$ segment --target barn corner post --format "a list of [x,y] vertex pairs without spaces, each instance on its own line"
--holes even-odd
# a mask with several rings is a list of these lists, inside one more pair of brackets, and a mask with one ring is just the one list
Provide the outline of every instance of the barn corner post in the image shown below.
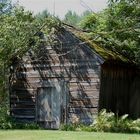
[[103,102],[102,99],[103,99],[102,96],[103,96],[102,93],[103,79],[103,73],[102,66],[101,64],[100,74],[100,78],[99,76],[100,80],[100,85],[99,94],[98,107],[98,115],[99,113],[103,108],[101,107],[103,106],[102,103]]

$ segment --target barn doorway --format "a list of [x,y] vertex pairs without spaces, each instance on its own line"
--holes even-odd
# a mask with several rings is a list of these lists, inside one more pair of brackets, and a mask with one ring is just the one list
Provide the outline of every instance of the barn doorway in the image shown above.
[[58,129],[60,127],[61,115],[61,101],[62,103],[61,95],[60,95],[61,93],[62,92],[55,87],[53,87],[49,86],[51,87],[42,87],[38,88],[37,92],[36,111],[36,118],[38,123],[45,128],[50,129]]

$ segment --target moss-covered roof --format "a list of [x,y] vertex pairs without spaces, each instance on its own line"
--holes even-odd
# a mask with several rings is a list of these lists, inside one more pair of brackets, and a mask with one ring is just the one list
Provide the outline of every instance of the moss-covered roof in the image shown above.
[[111,50],[105,48],[101,46],[96,43],[95,42],[91,37],[90,33],[87,33],[80,30],[77,30],[71,27],[65,27],[70,31],[79,38],[86,43],[97,53],[104,59],[107,60],[117,60],[125,62],[127,62],[127,63],[131,61],[127,58],[123,56],[117,52],[115,52]]
[[[54,19],[53,24],[51,22],[51,27],[49,23],[49,26],[44,26],[47,28],[45,29],[43,28],[42,32],[43,31],[46,35],[46,29],[48,33],[48,29],[52,29],[52,28],[58,30],[55,32],[61,32],[64,28],[69,31],[71,32],[81,40],[86,43],[98,54],[105,60],[117,60],[128,63],[129,62],[133,63],[133,62],[121,54],[117,52],[110,50],[112,49],[108,49],[104,47],[103,47],[96,43],[95,42],[92,38],[90,33],[84,32],[81,30],[77,29],[74,27],[70,25],[63,23],[57,19]],[[49,34],[52,33],[52,32],[53,31],[49,30]],[[53,32],[54,34],[54,29]]]

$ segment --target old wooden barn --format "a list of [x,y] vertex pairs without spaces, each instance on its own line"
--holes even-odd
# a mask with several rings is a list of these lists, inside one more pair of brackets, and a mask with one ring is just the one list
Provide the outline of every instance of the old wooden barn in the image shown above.
[[[51,37],[53,43],[48,40],[44,36],[45,40],[36,51],[30,50],[20,59],[15,59],[11,67],[10,84],[10,115],[19,120],[26,121],[34,121],[46,128],[57,129],[59,128],[61,123],[80,123],[91,124],[93,121],[93,115],[97,114],[98,110],[106,107],[109,111],[120,112],[120,114],[130,113],[135,116],[136,116],[133,110],[135,106],[133,101],[136,100],[137,104],[137,110],[136,108],[137,116],[140,116],[139,101],[140,94],[138,73],[140,73],[135,69],[137,72],[134,77],[133,66],[129,72],[129,66],[124,65],[120,65],[122,62],[114,63],[115,60],[111,61],[112,62],[107,61],[91,47],[86,43],[82,41],[67,28],[61,27],[61,29],[56,31]],[[131,90],[136,89],[132,96],[134,99],[132,102],[131,97],[130,89],[127,88],[131,86]],[[129,78],[129,82],[125,84],[127,75]],[[112,78],[117,78],[117,85],[115,82],[116,80]],[[131,106],[127,107],[130,102]],[[118,69],[119,73],[117,74]]]
[[55,36],[51,36],[56,43],[52,45],[51,43],[47,42],[42,43],[38,50],[34,51],[30,50],[21,60],[14,60],[11,70],[10,85],[10,100],[11,116],[12,116],[18,119],[31,120],[39,122],[40,124],[44,124],[46,128],[59,128],[60,123],[70,123],[68,122],[76,123],[79,121],[83,123],[90,124],[92,121],[92,115],[97,114],[98,108],[99,93],[100,81],[100,66],[103,62],[103,59],[97,54],[88,46],[80,40],[71,32],[61,27],[61,30],[56,32]]

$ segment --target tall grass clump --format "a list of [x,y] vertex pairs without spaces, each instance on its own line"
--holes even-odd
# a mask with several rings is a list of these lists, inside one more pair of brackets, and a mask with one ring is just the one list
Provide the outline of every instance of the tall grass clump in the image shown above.
[[140,133],[140,119],[134,120],[133,120],[127,117],[130,115],[126,114],[122,116],[120,117],[119,117],[113,113],[111,112],[107,112],[106,110],[102,110],[99,114],[95,119],[95,120],[91,126],[89,127],[93,127],[94,131],[105,132],[112,132],[129,133]]

